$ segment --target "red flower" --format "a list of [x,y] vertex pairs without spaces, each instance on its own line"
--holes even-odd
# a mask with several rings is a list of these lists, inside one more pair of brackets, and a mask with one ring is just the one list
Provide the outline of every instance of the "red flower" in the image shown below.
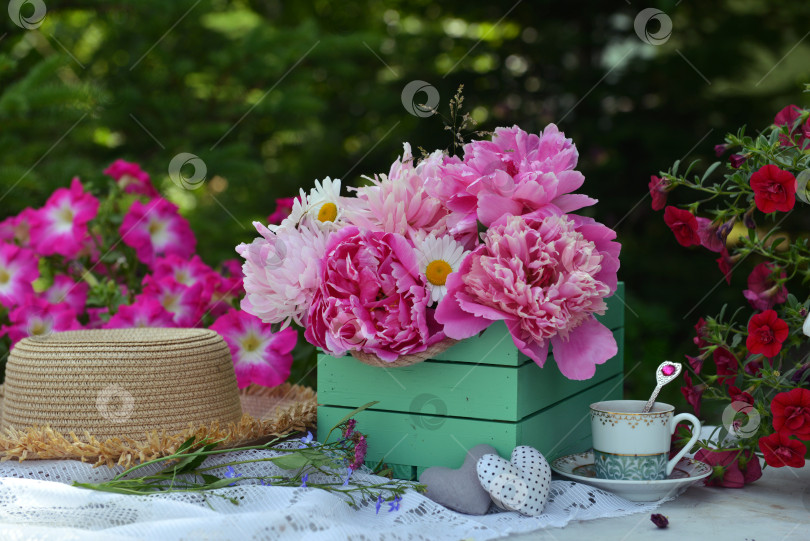
[[762,213],[771,213],[777,211],[787,212],[795,206],[796,179],[790,172],[779,169],[776,165],[769,164],[762,167],[750,176],[750,185],[754,192],[756,206]]
[[735,261],[731,259],[731,258],[728,252],[724,245],[720,257],[716,259],[716,261],[721,272],[722,272],[727,283],[729,286],[733,269],[731,264]]
[[706,486],[718,486],[728,488],[741,488],[746,484],[751,483],[759,479],[762,474],[761,466],[757,457],[749,450],[745,451],[741,450],[719,451],[701,449],[695,454],[695,459],[705,463],[712,467],[713,473],[705,481]]
[[669,186],[669,182],[666,180],[653,175],[652,174],[648,186],[650,194],[652,198],[652,209],[656,211],[663,209],[666,205],[667,193]]
[[716,348],[713,353],[713,360],[715,363],[717,370],[718,380],[720,384],[731,384],[736,376],[738,369],[738,360],[730,351],[724,348]]
[[780,351],[783,343],[787,338],[789,334],[789,329],[787,323],[780,319],[774,310],[768,310],[754,315],[749,322],[748,327],[748,336],[746,340],[746,346],[749,352],[753,354],[761,354],[768,358],[776,356]]
[[[794,129],[794,125],[801,115],[802,109],[797,106],[792,104],[785,107],[775,115],[774,124],[778,126],[787,126],[789,135],[782,134],[778,135],[782,146],[795,146],[792,139],[798,130]],[[807,137],[806,130],[809,129],[805,125],[799,135],[799,143],[802,147],[802,138]]]
[[682,246],[686,247],[700,244],[700,238],[698,232],[698,223],[696,217],[688,211],[671,206],[666,206],[664,213],[664,220],[673,232],[677,240]]
[[705,340],[708,336],[708,332],[707,325],[705,319],[701,317],[698,321],[694,327],[697,335],[693,338],[693,342],[697,347],[701,349],[705,347],[709,343]]
[[686,358],[689,364],[695,373],[695,374],[699,374],[702,368],[704,360],[703,355],[697,357],[693,357],[686,354]]
[[783,432],[775,432],[768,436],[760,438],[758,442],[766,463],[773,467],[782,467],[787,466],[797,468],[802,468],[805,464],[805,454],[807,451],[806,446],[799,441],[791,439],[787,433]]
[[[755,310],[767,310],[772,308],[776,304],[781,304],[787,300],[788,291],[784,285],[779,285],[774,281],[773,276],[779,271],[779,267],[771,262],[765,262],[757,265],[752,271],[748,278],[748,289],[743,291],[743,295]],[[778,277],[785,280],[786,276],[785,272],[781,272]]]
[[729,396],[733,402],[743,402],[753,406],[754,400],[751,394],[747,392],[741,391],[738,387],[734,386],[730,386],[728,390]]
[[776,394],[771,403],[771,411],[773,415],[773,426],[776,431],[795,436],[803,440],[810,440],[810,390],[802,388],[796,388],[789,391]]
[[701,398],[706,386],[701,384],[693,387],[691,378],[688,373],[689,372],[684,371],[684,379],[686,386],[681,387],[681,391],[688,403],[693,407],[696,416],[700,415]]
[[721,252],[725,247],[725,242],[719,238],[718,233],[719,226],[713,224],[709,218],[697,218],[698,226],[698,235],[702,246],[713,252]]

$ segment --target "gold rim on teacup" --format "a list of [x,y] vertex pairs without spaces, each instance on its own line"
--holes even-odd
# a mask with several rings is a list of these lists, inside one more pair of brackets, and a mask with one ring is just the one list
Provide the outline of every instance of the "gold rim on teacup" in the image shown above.
[[599,407],[603,404],[630,403],[638,406],[640,411],[646,403],[644,400],[614,400],[612,401],[602,401],[590,404],[590,409],[595,412],[617,415],[629,415],[650,416],[665,415],[670,413],[674,413],[675,409],[672,405],[660,402],[656,402],[653,407],[653,411],[647,412],[648,413],[625,411],[614,411],[603,408],[608,406]]

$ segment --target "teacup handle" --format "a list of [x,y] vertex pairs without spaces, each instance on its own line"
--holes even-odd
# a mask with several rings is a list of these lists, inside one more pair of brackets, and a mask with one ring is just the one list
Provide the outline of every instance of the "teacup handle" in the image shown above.
[[687,413],[682,413],[677,415],[676,415],[671,419],[670,430],[670,434],[674,434],[675,431],[679,422],[685,421],[692,424],[692,436],[686,446],[674,457],[667,463],[666,470],[667,478],[671,473],[675,466],[678,462],[694,445],[700,437],[701,427],[701,423],[694,415]]

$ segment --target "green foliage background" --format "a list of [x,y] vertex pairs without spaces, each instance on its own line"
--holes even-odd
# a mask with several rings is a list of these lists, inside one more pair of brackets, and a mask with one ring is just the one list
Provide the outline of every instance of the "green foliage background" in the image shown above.
[[[668,167],[675,159],[713,161],[713,146],[743,123],[758,129],[771,123],[774,113],[788,103],[807,104],[802,85],[810,80],[810,3],[759,0],[655,1],[648,4],[667,13],[673,24],[672,38],[658,47],[641,42],[632,25],[641,7],[620,2],[486,2],[409,0],[334,2],[327,1],[124,0],[60,2],[46,0],[47,14],[40,28],[25,31],[0,12],[0,216],[42,204],[50,192],[77,175],[92,183],[116,157],[141,162],[167,197],[180,204],[198,236],[200,253],[210,264],[234,256],[233,245],[253,238],[250,222],[272,213],[274,198],[291,195],[326,175],[356,184],[360,175],[386,171],[406,140],[425,149],[446,148],[451,142],[438,117],[420,118],[407,113],[401,102],[401,90],[410,80],[424,80],[437,87],[444,107],[460,83],[465,85],[466,104],[483,129],[516,123],[533,132],[554,121],[578,144],[586,192],[601,200],[593,210],[596,219],[617,228],[623,247],[621,278],[627,282],[627,396],[641,399],[652,385],[651,370],[664,358],[679,359],[690,350],[691,327],[700,314],[715,312],[724,300],[738,300],[747,271],[739,271],[727,288],[708,253],[692,254],[677,245],[659,215],[650,211],[646,185],[650,175]],[[207,165],[207,182],[193,193],[174,187],[167,175],[168,162],[180,151],[198,154]],[[683,404],[674,385],[667,397]],[[23,6],[23,16],[34,12],[30,3]]]

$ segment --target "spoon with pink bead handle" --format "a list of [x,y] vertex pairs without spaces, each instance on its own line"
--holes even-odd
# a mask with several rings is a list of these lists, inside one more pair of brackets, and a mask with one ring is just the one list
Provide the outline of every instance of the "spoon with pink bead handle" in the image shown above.
[[658,367],[656,371],[656,376],[657,384],[650,398],[647,402],[642,410],[642,413],[646,413],[650,412],[660,391],[664,385],[672,381],[681,373],[682,367],[681,363],[675,363],[668,361],[663,361]]

